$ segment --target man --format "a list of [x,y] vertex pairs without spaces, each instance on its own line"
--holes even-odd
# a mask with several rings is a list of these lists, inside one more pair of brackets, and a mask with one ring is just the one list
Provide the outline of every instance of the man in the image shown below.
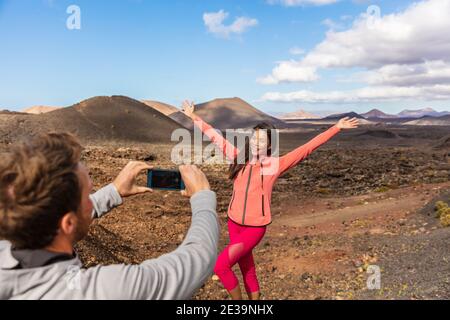
[[216,210],[216,197],[203,173],[196,166],[181,166],[180,170],[186,186],[185,195],[190,196],[192,211],[192,223],[183,243],[173,252],[137,265],[122,265],[100,266],[84,269],[73,248],[75,244],[86,236],[92,218],[98,218],[123,202],[123,198],[153,190],[135,185],[136,177],[141,171],[152,168],[144,162],[130,162],[112,183],[90,196],[92,187],[87,168],[79,161],[82,149],[75,136],[64,133],[50,133],[13,147],[9,152],[0,155],[0,240],[0,273],[0,299],[189,299],[212,273],[217,254],[219,228]]

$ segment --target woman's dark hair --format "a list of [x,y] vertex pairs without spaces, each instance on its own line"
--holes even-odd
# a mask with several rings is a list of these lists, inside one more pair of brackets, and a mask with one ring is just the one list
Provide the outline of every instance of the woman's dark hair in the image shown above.
[[[230,165],[229,170],[229,179],[234,180],[241,170],[243,170],[249,161],[251,156],[252,156],[250,148],[249,138],[246,137],[245,147],[241,150],[239,155],[234,159],[233,164]],[[272,144],[272,130],[276,130],[276,127],[268,123],[262,122],[253,127],[253,130],[267,130],[268,142],[267,156],[271,156],[272,152],[271,148]],[[240,159],[243,151],[244,153],[245,163],[238,163],[238,159]]]

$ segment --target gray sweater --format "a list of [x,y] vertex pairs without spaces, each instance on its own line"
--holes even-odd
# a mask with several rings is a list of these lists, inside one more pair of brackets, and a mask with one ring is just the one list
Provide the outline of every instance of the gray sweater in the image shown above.
[[[28,269],[18,269],[19,262],[14,258],[11,252],[11,244],[7,241],[0,241],[0,299],[54,299],[58,300],[75,299],[122,299],[126,300],[159,299],[165,300],[178,299],[190,299],[193,295],[211,275],[217,256],[217,250],[219,234],[219,225],[216,212],[216,194],[211,191],[203,191],[194,195],[190,200],[192,209],[192,223],[183,243],[174,251],[158,258],[146,261],[139,265],[121,265],[99,266],[83,269],[81,261],[76,257],[70,260],[59,262],[43,267]],[[109,185],[91,196],[94,204],[94,217],[100,217],[116,206],[122,204],[122,199],[113,185]]]

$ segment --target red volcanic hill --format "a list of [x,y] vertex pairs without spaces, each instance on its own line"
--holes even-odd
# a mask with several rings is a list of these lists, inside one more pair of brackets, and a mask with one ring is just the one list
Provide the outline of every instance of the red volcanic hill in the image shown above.
[[193,129],[193,121],[177,108],[171,105],[156,101],[146,100],[142,101],[148,106],[164,114],[181,125],[182,126],[191,130]]
[[438,113],[438,112],[431,108],[422,108],[424,109],[412,110],[404,110],[398,114],[399,117],[408,118],[420,118],[424,116],[439,116]]
[[199,116],[215,128],[223,130],[228,129],[249,128],[261,122],[266,122],[274,125],[278,128],[283,128],[287,126],[285,122],[269,115],[255,108],[240,98],[228,98],[224,99],[216,99],[212,101],[196,105],[196,114]]
[[147,105],[162,113],[167,116],[171,116],[170,115],[179,111],[181,111],[179,109],[171,105],[164,103],[156,101],[148,100],[143,100],[142,102]]
[[57,131],[67,131],[77,134],[82,141],[97,141],[101,142],[108,141],[161,142],[170,142],[172,132],[181,127],[178,123],[161,113],[136,100],[122,96],[114,96],[110,97],[96,97],[88,99],[69,107],[43,114],[33,115],[5,115],[0,117],[0,140],[13,141],[22,137],[42,132]]
[[23,113],[34,114],[39,114],[51,112],[56,110],[60,109],[60,107],[46,106],[33,106],[28,108],[27,108],[22,111]]
[[366,113],[360,115],[367,119],[376,118],[384,119],[397,118],[397,116],[395,115],[387,114],[378,109],[372,109],[372,110]]
[[280,119],[283,120],[291,120],[310,119],[320,119],[320,117],[316,115],[311,113],[304,110],[299,110],[297,111],[288,113],[284,113],[277,117]]
[[450,126],[450,115],[440,116],[442,117],[425,116],[423,117],[418,119],[406,122],[405,125],[409,125],[430,126]]

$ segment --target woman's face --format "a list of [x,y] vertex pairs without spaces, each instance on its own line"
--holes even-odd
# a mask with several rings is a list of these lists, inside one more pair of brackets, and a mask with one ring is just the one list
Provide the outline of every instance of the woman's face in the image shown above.
[[262,156],[266,156],[269,154],[268,150],[270,146],[269,147],[269,142],[267,130],[266,130],[259,129],[255,130],[250,140],[250,145],[251,153],[254,155]]

